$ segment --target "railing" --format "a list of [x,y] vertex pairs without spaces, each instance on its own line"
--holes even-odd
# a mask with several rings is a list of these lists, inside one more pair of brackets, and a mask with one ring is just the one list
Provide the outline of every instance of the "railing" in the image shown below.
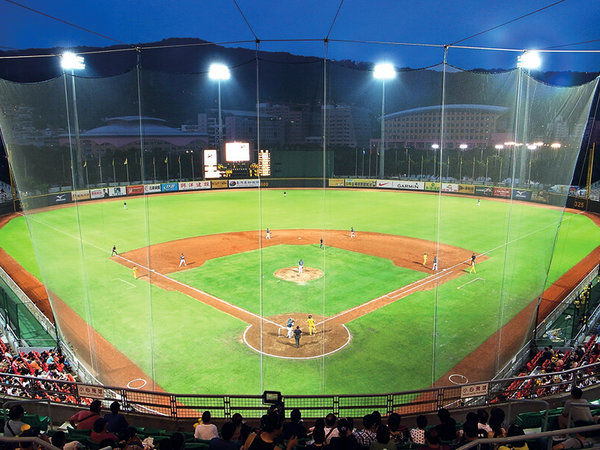
[[[596,384],[600,375],[600,362],[590,365],[551,374],[561,382],[545,385],[537,385],[536,380],[549,376],[544,374],[460,385],[392,393],[356,395],[331,395],[283,396],[283,401],[286,409],[299,408],[305,418],[322,417],[331,412],[339,416],[361,417],[375,409],[386,415],[396,411],[402,414],[423,414],[432,413],[443,407],[454,409],[490,404],[500,398],[507,400],[515,396],[538,398],[542,396],[567,391],[574,382],[581,386]],[[238,411],[245,417],[254,418],[264,415],[268,406],[263,404],[261,395],[187,395],[92,385],[9,374],[0,374],[0,394],[11,395],[21,398],[35,398],[48,399],[51,403],[86,405],[94,398],[100,398],[108,403],[116,399],[122,402],[123,409],[153,415],[177,418],[196,418],[205,410],[210,410],[214,418],[228,418]],[[524,394],[520,394],[525,386],[529,386]],[[514,383],[514,388],[506,389]]]

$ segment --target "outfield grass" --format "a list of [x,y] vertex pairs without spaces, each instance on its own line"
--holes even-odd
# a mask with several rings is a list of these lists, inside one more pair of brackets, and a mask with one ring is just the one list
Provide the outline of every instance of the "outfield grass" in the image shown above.
[[[16,218],[0,230],[0,246],[64,300],[87,322],[150,375],[166,390],[190,393],[258,393],[264,388],[280,389],[287,394],[384,392],[427,387],[484,341],[565,272],[600,243],[600,230],[587,218],[547,208],[483,199],[479,208],[475,199],[390,191],[291,190],[284,199],[281,191],[217,191],[130,198],[124,211],[121,200],[89,203]],[[432,291],[419,292],[349,323],[353,343],[342,351],[323,359],[295,362],[260,356],[239,342],[246,324],[180,293],[149,286],[143,279],[133,280],[130,269],[108,259],[114,243],[120,252],[187,237],[237,231],[302,228],[348,230],[352,225],[357,232],[370,231],[425,239],[488,253],[489,259],[476,265],[481,280],[460,289],[463,276]],[[178,277],[256,312],[259,257],[264,269],[263,299],[268,299],[269,314],[289,312],[290,301],[311,301],[301,307],[339,311],[398,284],[398,276],[407,284],[418,275],[394,266],[388,261],[335,249],[323,252],[316,246],[305,247],[312,267],[326,264],[328,275],[333,269],[337,276],[305,286],[310,294],[290,288],[282,294],[274,286],[279,283],[265,277],[283,260],[297,262],[296,250],[277,246],[207,262],[202,269],[179,272]],[[431,337],[435,326],[438,338]]]

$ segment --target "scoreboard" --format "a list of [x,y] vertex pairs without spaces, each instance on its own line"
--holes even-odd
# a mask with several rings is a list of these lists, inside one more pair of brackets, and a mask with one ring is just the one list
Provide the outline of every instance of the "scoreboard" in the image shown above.
[[267,176],[271,176],[271,171],[270,150],[260,150],[258,154],[258,172],[260,177]]

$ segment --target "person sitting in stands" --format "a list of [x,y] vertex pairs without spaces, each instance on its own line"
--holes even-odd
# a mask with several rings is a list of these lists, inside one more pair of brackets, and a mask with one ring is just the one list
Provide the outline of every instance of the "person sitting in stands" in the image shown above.
[[100,400],[95,400],[90,404],[89,411],[80,411],[69,418],[69,422],[70,422],[72,426],[79,430],[91,430],[96,420],[100,418],[101,404]]
[[239,413],[234,413],[231,420],[237,428],[232,438],[233,441],[238,441],[244,443],[252,430],[253,429],[244,422],[243,416]]
[[19,404],[12,406],[9,411],[9,421],[7,421],[4,427],[4,436],[9,437],[16,437],[21,435],[25,431],[31,428],[30,426],[22,421],[25,412],[23,406]]
[[363,417],[363,429],[354,431],[354,435],[356,440],[358,444],[361,448],[369,448],[372,442],[376,441],[376,432],[377,428],[375,422],[375,420],[372,414],[368,414]]
[[353,434],[352,433],[352,426],[349,420],[345,418],[340,418],[337,424],[337,436],[330,438],[330,442],[327,449],[334,450],[358,450],[359,447]]
[[[258,431],[250,434],[247,439],[242,448],[244,450],[274,450],[276,445],[275,441],[281,435],[283,420],[277,412],[273,411],[261,418],[261,429]],[[287,442],[286,450],[292,450],[298,443],[297,437],[293,436]]]
[[331,438],[339,436],[337,426],[336,428],[337,419],[336,415],[330,412],[325,418],[325,429],[324,427],[325,435],[325,443],[327,446],[330,442]]
[[[498,447],[498,450],[530,450],[525,440],[521,441],[517,441],[509,443],[509,444]],[[520,436],[524,436],[525,434],[523,430],[520,426],[513,424],[508,428],[507,437]]]
[[72,441],[66,444],[66,432],[59,430],[52,435],[51,442],[54,446],[62,450],[79,450],[82,448],[82,444],[78,441]]
[[104,418],[108,424],[108,431],[119,435],[123,433],[127,430],[129,426],[127,421],[123,415],[119,414],[120,410],[120,405],[118,401],[114,401],[110,406],[110,413],[105,414]]
[[[595,443],[586,438],[591,434],[588,432],[576,432],[574,436],[562,442],[557,444],[552,447],[553,450],[576,449],[591,447]],[[575,421],[574,426],[579,428],[590,424],[582,421]]]
[[505,414],[503,410],[497,407],[491,409],[490,416],[489,425],[492,431],[488,433],[488,438],[497,438],[506,436],[506,430],[502,426],[505,418]]
[[425,445],[425,430],[427,426],[427,417],[423,415],[419,415],[416,420],[417,428],[410,429],[410,438],[413,443],[421,445]]
[[591,414],[588,402],[586,399],[582,399],[582,390],[574,385],[571,390],[570,399],[566,401],[561,416],[558,417],[558,423],[560,428],[568,428],[569,414],[572,422],[579,421],[583,421],[589,423],[593,423],[594,419]]
[[450,450],[450,446],[441,443],[438,433],[435,429],[431,429],[426,432],[425,436],[427,447],[420,449],[425,450]]
[[113,441],[113,444],[119,440],[118,436],[113,433],[111,433],[107,430],[108,422],[102,418],[98,418],[94,423],[90,438],[92,442],[100,443],[105,440]]
[[302,422],[300,409],[294,407],[290,414],[290,422],[286,422],[283,426],[282,437],[285,440],[289,439],[291,436],[295,436],[299,439],[306,439],[307,431]]
[[396,450],[396,445],[390,438],[390,433],[389,428],[385,425],[381,424],[377,429],[376,437],[376,441],[373,442],[370,447],[370,450]]
[[232,438],[236,430],[236,426],[233,422],[229,421],[223,424],[221,428],[221,438],[217,437],[210,440],[209,445],[209,450],[239,450],[241,446],[241,443],[237,441],[232,441]]
[[325,435],[323,427],[315,427],[312,433],[313,443],[306,446],[305,450],[322,450],[324,447]]
[[216,426],[211,423],[211,416],[210,411],[203,411],[201,422],[195,427],[194,436],[195,439],[206,440],[210,440],[214,438],[218,437],[218,431]]
[[453,441],[457,438],[456,431],[456,421],[451,416],[449,411],[443,407],[438,410],[438,417],[441,423],[435,427],[435,429],[441,441]]
[[401,424],[401,418],[400,414],[394,412],[389,415],[388,420],[388,427],[390,432],[390,436],[393,442],[397,444],[400,444],[408,441],[409,435],[409,431],[407,426]]

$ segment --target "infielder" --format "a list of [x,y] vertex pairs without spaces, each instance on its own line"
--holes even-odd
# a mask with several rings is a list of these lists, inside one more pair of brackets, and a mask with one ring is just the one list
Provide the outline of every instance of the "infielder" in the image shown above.
[[437,256],[435,256],[433,262],[432,270],[435,271],[439,270],[438,269],[438,260]]
[[304,264],[302,259],[300,259],[298,263],[298,273],[301,274],[303,273],[303,266]]
[[265,239],[271,239],[270,231],[268,227],[266,230],[266,234]]
[[477,273],[475,267],[475,263],[474,258],[471,262],[470,266],[469,273]]
[[134,279],[137,279],[137,268],[135,265],[132,269],[132,271]]
[[112,252],[111,251],[111,256],[113,256],[118,255],[116,247],[116,245],[113,245]]
[[287,325],[286,323],[287,330],[287,334],[289,339],[293,338],[293,331],[294,331],[293,327],[295,322],[294,321],[292,318],[288,318]]
[[355,228],[351,227],[351,236],[349,237],[354,238],[355,238],[355,234],[354,229]]
[[180,268],[183,264],[183,266],[187,266],[185,259],[185,257],[183,253],[181,253],[180,257],[180,261],[179,266]]
[[316,334],[317,332],[314,320],[312,317],[312,315],[308,315],[307,323],[309,328],[309,335],[313,335],[313,333]]
[[423,266],[426,266],[427,264],[428,254],[425,252],[423,255]]

